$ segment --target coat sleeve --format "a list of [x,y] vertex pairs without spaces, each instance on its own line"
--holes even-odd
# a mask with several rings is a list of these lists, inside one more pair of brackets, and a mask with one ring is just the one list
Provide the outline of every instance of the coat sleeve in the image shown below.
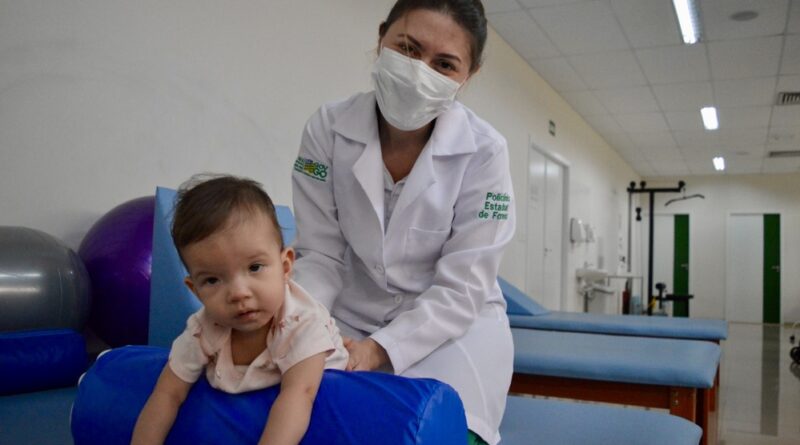
[[333,132],[324,106],[310,118],[304,130],[298,157],[293,167],[292,178],[293,204],[296,217],[297,236],[294,245],[298,258],[294,267],[294,279],[316,299],[330,310],[342,288],[343,261],[346,244],[339,225],[338,214],[333,191],[332,152],[333,146]]
[[395,372],[400,373],[428,355],[448,340],[460,337],[469,329],[490,295],[498,292],[497,276],[503,250],[514,234],[515,222],[513,194],[506,143],[501,139],[488,156],[473,161],[465,173],[456,203],[452,229],[448,239],[443,246],[442,255],[435,265],[435,273],[431,287],[418,296],[412,309],[400,314],[385,327],[370,336],[386,350]]

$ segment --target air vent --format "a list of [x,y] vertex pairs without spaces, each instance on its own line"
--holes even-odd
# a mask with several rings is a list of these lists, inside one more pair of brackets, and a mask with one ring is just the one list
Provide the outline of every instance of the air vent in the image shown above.
[[780,106],[796,105],[800,104],[800,92],[781,92],[778,94],[777,105]]
[[800,150],[789,150],[785,151],[770,151],[768,154],[768,158],[781,158],[796,157],[800,157]]

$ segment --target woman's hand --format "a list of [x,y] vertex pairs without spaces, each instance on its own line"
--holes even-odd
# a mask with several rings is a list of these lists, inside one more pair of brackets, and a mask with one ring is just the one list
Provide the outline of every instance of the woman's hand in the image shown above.
[[348,337],[343,337],[343,343],[349,353],[349,361],[346,370],[350,371],[357,370],[363,370],[370,371],[375,370],[389,363],[389,358],[384,348],[372,339],[368,338],[358,341]]

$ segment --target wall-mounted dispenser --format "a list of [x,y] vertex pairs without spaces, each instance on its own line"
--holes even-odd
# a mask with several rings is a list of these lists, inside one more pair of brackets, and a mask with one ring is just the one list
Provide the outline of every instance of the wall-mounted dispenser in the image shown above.
[[580,243],[586,241],[586,233],[584,225],[581,220],[575,218],[571,218],[569,231],[570,235],[570,241],[573,243]]

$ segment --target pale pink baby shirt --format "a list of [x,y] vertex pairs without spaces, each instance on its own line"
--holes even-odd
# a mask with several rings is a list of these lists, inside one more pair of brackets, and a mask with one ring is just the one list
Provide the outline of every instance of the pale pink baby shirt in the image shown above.
[[247,366],[234,366],[231,352],[231,329],[217,325],[206,317],[204,308],[189,317],[186,329],[173,343],[169,358],[170,368],[179,378],[189,383],[195,383],[204,369],[211,386],[228,393],[240,393],[269,387],[279,383],[284,372],[301,361],[321,352],[328,352],[324,366],[329,369],[345,369],[349,355],[343,344],[339,330],[326,308],[315,300],[298,284],[291,280],[287,286],[284,304],[274,319],[267,337],[264,351]]

